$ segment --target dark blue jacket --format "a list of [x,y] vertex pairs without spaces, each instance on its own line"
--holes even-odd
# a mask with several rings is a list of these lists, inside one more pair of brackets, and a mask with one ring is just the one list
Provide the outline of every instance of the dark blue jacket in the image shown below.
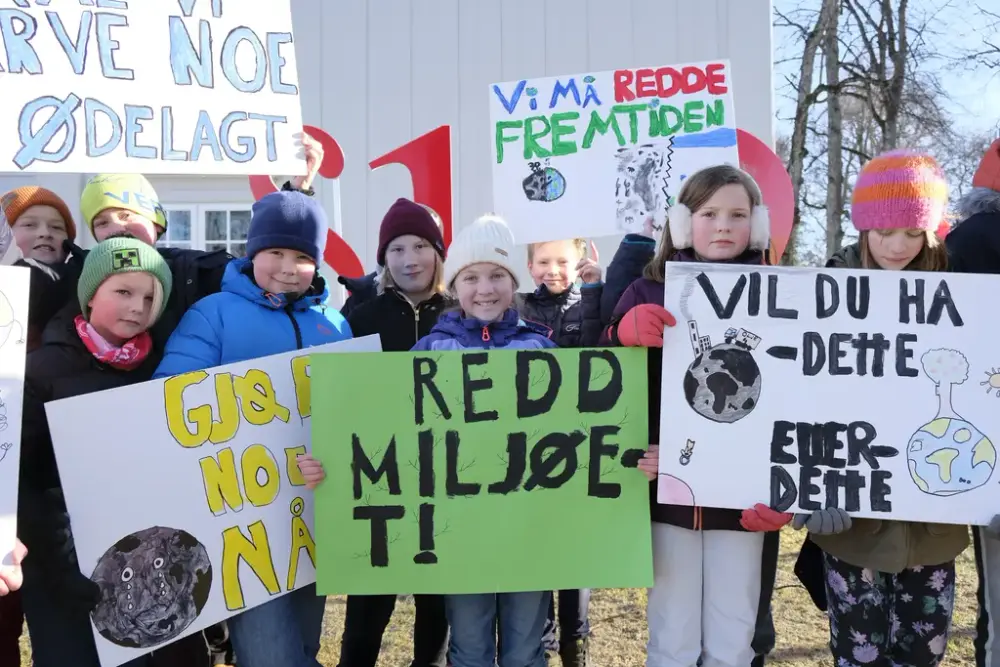
[[636,280],[641,277],[644,267],[654,257],[656,242],[651,238],[637,234],[628,234],[623,239],[608,268],[600,304],[600,315],[602,328],[610,324],[615,308],[627,288]]

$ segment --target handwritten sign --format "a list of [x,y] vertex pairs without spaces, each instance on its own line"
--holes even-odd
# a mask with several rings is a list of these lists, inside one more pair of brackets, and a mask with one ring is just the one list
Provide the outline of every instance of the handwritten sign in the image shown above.
[[[101,587],[103,598],[91,615],[101,665],[113,667],[316,580],[312,496],[298,470],[295,457],[310,450],[310,356],[303,350],[50,403],[46,409],[82,572]],[[381,349],[377,335],[311,348],[309,352],[351,353]],[[81,431],[79,426],[98,414],[115,414],[114,434]]]
[[[4,266],[0,268],[0,564],[11,564],[10,557],[15,543],[20,455],[22,402],[25,362],[30,274],[27,268]],[[0,211],[0,223],[7,225],[6,219]]]
[[[645,587],[652,583],[648,482],[634,467],[647,445],[645,353],[638,350],[585,350],[318,355],[313,358],[314,404],[339,406],[337,410],[317,410],[313,426],[315,453],[323,462],[328,477],[317,489],[318,590],[327,594],[481,593],[592,587]],[[379,378],[378,382],[343,383],[344,378]]]
[[17,0],[14,7],[0,8],[0,32],[5,48],[0,54],[0,90],[5,103],[0,108],[0,124],[6,141],[0,143],[0,169],[8,171],[58,172],[108,172],[236,174],[274,173],[305,174],[305,160],[299,156],[293,135],[303,130],[289,0],[260,3],[213,0],[106,0],[52,3]]
[[782,511],[806,513],[832,505],[859,517],[964,524],[987,524],[1000,504],[995,443],[1000,435],[1000,360],[992,334],[1000,320],[988,301],[1000,286],[995,277],[938,273],[771,268],[673,263],[667,273],[666,308],[677,316],[678,326],[667,329],[664,340],[659,502],[742,509],[763,501]]
[[662,67],[629,69],[500,83],[489,86],[490,103],[494,209],[506,217],[519,244],[584,236],[593,237],[640,232],[650,218],[655,232],[663,230],[668,209],[684,178],[700,168],[722,163],[739,164],[731,76],[727,60]]

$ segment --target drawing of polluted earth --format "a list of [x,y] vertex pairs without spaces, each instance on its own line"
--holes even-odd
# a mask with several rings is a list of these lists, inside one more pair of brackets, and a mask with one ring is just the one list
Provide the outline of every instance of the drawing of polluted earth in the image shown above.
[[710,336],[700,336],[697,323],[691,319],[688,324],[692,347],[696,355],[683,377],[683,388],[686,401],[696,413],[714,422],[733,423],[747,416],[758,405],[761,389],[761,376],[759,367],[751,353],[762,340],[759,336],[743,329],[730,328],[725,332],[724,343],[713,346]]
[[949,349],[933,349],[922,354],[921,362],[925,374],[935,383],[939,406],[937,414],[932,420],[918,429],[910,439],[907,449],[908,466],[912,479],[920,490],[930,495],[949,496],[969,491],[986,484],[993,474],[997,460],[997,453],[990,439],[974,425],[962,417],[953,408],[952,388],[968,380],[969,364],[962,352]]
[[616,216],[618,230],[623,233],[643,233],[647,218],[652,218],[652,230],[658,234],[664,230],[669,203],[667,182],[670,171],[670,160],[672,153],[672,137],[660,142],[620,148],[616,150],[617,166],[617,176],[615,186]]
[[101,600],[90,615],[96,629],[105,639],[119,646],[134,648],[149,648],[175,639],[197,619],[208,598],[212,583],[212,566],[205,546],[185,530],[156,526],[128,535],[109,548],[99,560],[91,577],[101,590]]

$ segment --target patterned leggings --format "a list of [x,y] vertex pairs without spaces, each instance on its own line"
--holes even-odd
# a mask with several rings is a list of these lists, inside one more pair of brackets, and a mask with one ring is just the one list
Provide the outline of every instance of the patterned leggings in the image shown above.
[[955,589],[955,562],[951,561],[940,565],[912,567],[895,575],[856,567],[824,553],[832,654],[836,667],[937,667],[943,659],[949,636]]

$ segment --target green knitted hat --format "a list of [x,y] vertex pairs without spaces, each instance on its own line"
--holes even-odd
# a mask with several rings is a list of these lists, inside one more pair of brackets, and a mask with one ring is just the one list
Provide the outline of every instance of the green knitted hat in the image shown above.
[[157,250],[136,238],[124,236],[116,236],[105,240],[89,251],[85,259],[78,285],[78,297],[83,315],[89,320],[90,314],[89,303],[100,286],[111,275],[129,272],[145,272],[154,276],[162,287],[163,295],[161,300],[153,305],[156,309],[154,322],[160,317],[171,292],[172,284],[172,274],[170,268]]

